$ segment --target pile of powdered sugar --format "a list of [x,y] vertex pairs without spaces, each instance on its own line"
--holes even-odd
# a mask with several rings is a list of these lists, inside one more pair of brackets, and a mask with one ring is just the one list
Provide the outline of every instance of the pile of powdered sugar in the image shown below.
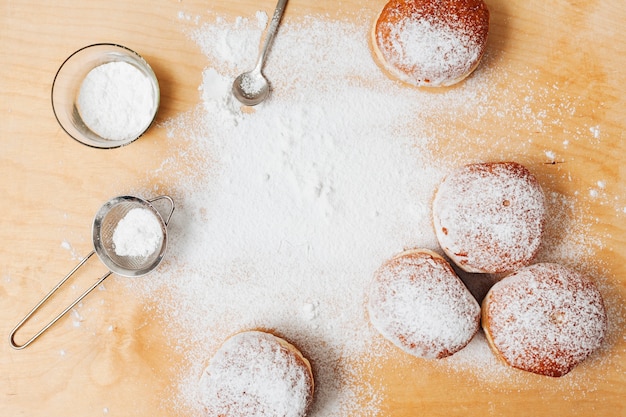
[[161,246],[163,239],[163,234],[160,223],[155,215],[152,211],[142,208],[133,208],[119,221],[114,230],[112,238],[115,253],[119,256],[140,257],[147,257],[151,255]]
[[121,141],[137,137],[149,126],[154,116],[157,98],[155,97],[152,82],[137,68],[128,62],[116,61],[100,65],[91,70],[82,82],[78,93],[76,106],[85,125],[95,133],[106,140]]
[[[204,365],[223,340],[236,331],[258,327],[272,329],[300,348],[312,363],[316,381],[316,397],[311,415],[346,415],[358,409],[375,416],[376,400],[368,406],[359,404],[357,374],[341,363],[347,358],[367,350],[372,337],[362,302],[365,284],[384,258],[409,246],[435,246],[429,218],[428,196],[442,175],[440,168],[429,165],[428,156],[407,133],[406,123],[412,119],[411,108],[403,105],[402,88],[389,82],[383,89],[364,85],[361,80],[384,80],[370,56],[361,30],[339,23],[297,29],[284,26],[271,54],[282,59],[269,62],[265,74],[275,85],[272,97],[250,114],[242,112],[230,93],[232,75],[249,66],[258,44],[260,29],[246,38],[251,22],[238,21],[205,26],[193,35],[221,46],[211,51],[214,65],[205,69],[201,89],[202,109],[168,123],[172,138],[184,137],[192,141],[192,149],[176,162],[185,163],[194,151],[211,156],[200,164],[204,175],[182,181],[178,186],[182,199],[177,217],[187,224],[172,224],[171,231],[174,235],[169,268],[161,271],[150,283],[156,286],[163,278],[173,296],[172,320],[189,332],[187,346],[202,346],[187,353],[193,368],[180,384],[185,402],[198,402],[198,378]],[[284,52],[297,42],[296,55],[306,53],[321,65],[309,66],[300,57]],[[342,53],[357,59],[358,64],[347,62]],[[333,46],[335,35],[343,38],[341,45]],[[422,167],[419,176],[411,175],[416,166]],[[224,44],[235,45],[227,55]]]
[[[384,392],[363,382],[361,362],[391,352],[388,345],[380,346],[365,314],[364,293],[374,271],[389,257],[409,247],[437,248],[429,207],[436,186],[453,165],[463,162],[462,148],[454,159],[440,160],[431,154],[436,126],[429,117],[445,111],[476,118],[488,113],[514,119],[529,130],[543,126],[547,117],[529,110],[524,102],[507,106],[499,102],[494,88],[502,85],[489,68],[480,69],[459,88],[437,95],[404,87],[386,77],[374,63],[368,47],[369,19],[354,19],[362,24],[333,21],[319,16],[283,23],[264,72],[274,87],[270,99],[249,112],[243,111],[229,92],[234,76],[253,66],[267,17],[262,13],[253,18],[217,19],[189,28],[189,34],[207,57],[198,107],[164,123],[176,154],[164,161],[159,171],[185,172],[170,185],[177,202],[177,213],[168,226],[170,246],[167,261],[147,279],[132,280],[132,289],[149,299],[168,324],[174,349],[184,352],[185,361],[172,399],[182,410],[203,411],[201,374],[223,341],[236,332],[258,328],[270,329],[299,348],[312,364],[316,382],[315,400],[309,416],[378,415]],[[477,372],[501,372],[480,335],[466,348],[441,364],[446,370],[480,368]],[[574,259],[582,251],[590,250],[588,242],[574,237],[550,249],[555,256],[564,246],[562,259]],[[571,201],[553,205],[555,217],[572,221]],[[461,139],[464,146],[481,146],[487,135]],[[562,195],[550,195],[551,201],[562,202]]]

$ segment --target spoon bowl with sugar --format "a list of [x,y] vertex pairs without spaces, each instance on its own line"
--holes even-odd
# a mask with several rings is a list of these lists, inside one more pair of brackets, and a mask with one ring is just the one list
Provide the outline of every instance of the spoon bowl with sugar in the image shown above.
[[261,103],[269,96],[270,88],[269,83],[263,74],[262,71],[267,54],[275,36],[281,19],[283,15],[288,0],[279,0],[270,23],[263,46],[259,54],[255,68],[252,70],[241,74],[233,81],[232,92],[236,99],[246,106],[254,106]]

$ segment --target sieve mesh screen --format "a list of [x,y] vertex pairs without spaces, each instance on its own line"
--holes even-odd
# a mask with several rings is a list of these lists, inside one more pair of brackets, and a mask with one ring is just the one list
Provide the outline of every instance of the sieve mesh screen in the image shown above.
[[100,226],[100,243],[105,256],[109,258],[114,264],[126,270],[140,270],[149,269],[155,262],[162,252],[163,240],[152,254],[146,257],[140,256],[121,256],[116,253],[113,237],[116,228],[119,223],[132,209],[139,208],[147,208],[141,201],[127,200],[121,200],[112,205],[102,218]]

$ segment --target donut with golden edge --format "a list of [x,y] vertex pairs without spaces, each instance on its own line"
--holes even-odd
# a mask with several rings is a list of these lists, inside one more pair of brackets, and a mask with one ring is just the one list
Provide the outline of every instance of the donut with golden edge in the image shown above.
[[483,0],[390,0],[382,9],[372,29],[371,37],[373,53],[379,64],[393,77],[417,87],[441,87],[456,84],[472,73],[477,67],[485,52],[489,28],[489,12]]

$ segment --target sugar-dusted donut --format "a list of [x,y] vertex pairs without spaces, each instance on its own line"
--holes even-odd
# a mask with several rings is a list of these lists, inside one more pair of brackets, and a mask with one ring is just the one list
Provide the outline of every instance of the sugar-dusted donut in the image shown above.
[[486,273],[498,273],[514,271],[529,264],[534,258],[540,246],[544,228],[546,212],[545,196],[538,181],[527,168],[516,162],[474,163],[464,166],[448,175],[437,188],[433,203],[433,221],[437,238],[443,250],[454,263],[467,272]]
[[263,331],[246,331],[234,335],[225,342],[210,361],[201,378],[201,398],[208,416],[251,417],[300,417],[304,416],[312,400],[314,391],[314,380],[309,361],[294,346],[283,339]]
[[371,323],[384,337],[406,352],[416,357],[429,358],[442,358],[452,355],[467,345],[478,330],[480,318],[480,306],[455,273],[448,262],[439,255],[426,249],[415,249],[403,252],[384,263],[375,273],[369,288],[367,306]]
[[452,85],[462,80],[476,69],[485,51],[489,27],[489,12],[483,0],[390,0],[383,8],[372,29],[372,45],[375,56],[382,67],[395,77],[412,85],[437,87]]
[[600,346],[607,330],[607,316],[601,295],[594,283],[575,271],[554,263],[538,263],[524,268],[506,277],[492,287],[483,301],[482,314],[482,325],[491,348],[501,360],[513,367],[538,374],[556,377],[565,375]]

